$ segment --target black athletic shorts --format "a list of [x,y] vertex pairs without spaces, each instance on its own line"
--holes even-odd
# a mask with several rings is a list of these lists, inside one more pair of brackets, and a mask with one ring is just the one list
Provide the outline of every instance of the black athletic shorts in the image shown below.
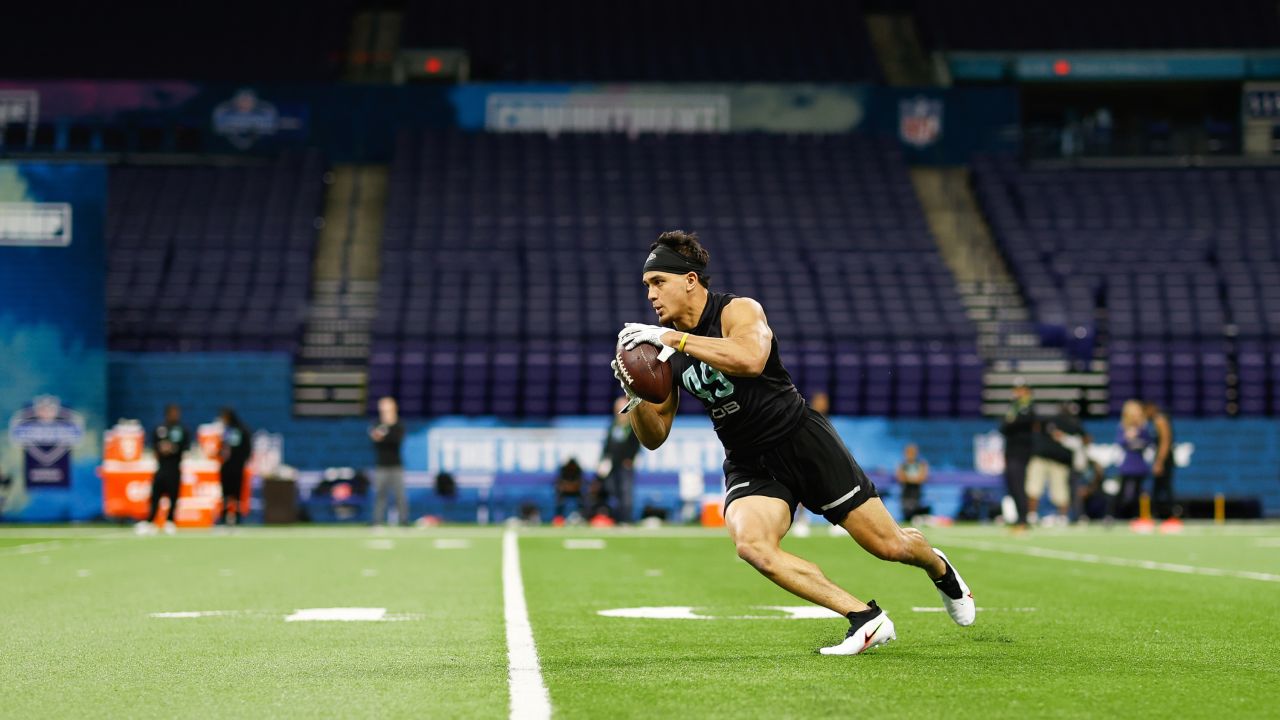
[[180,492],[181,480],[181,472],[173,470],[161,469],[154,474],[152,481],[152,494],[168,495],[172,498],[176,498]]
[[224,498],[234,498],[238,500],[241,494],[245,465],[242,463],[228,463],[224,462],[220,468],[220,481]]
[[781,444],[759,455],[748,455],[738,452],[730,452],[724,464],[726,489],[725,508],[738,498],[755,495],[779,498],[788,503],[793,515],[800,503],[815,513],[821,514],[833,525],[841,523],[850,512],[869,499],[878,496],[876,488],[856,462],[828,420],[810,408],[804,420]]

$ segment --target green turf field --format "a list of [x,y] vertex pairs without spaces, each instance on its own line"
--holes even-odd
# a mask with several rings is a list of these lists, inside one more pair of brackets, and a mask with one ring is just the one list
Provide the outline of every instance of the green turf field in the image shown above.
[[[655,530],[520,530],[518,547],[529,620],[554,716],[583,718],[670,717],[1274,717],[1280,694],[1280,525],[1190,527],[1180,536],[1144,536],[1103,528],[1045,530],[1014,539],[996,528],[933,529],[926,534],[949,554],[972,588],[981,611],[973,628],[956,628],[940,609],[936,593],[920,571],[871,559],[847,539],[819,533],[785,542],[863,599],[877,599],[897,624],[898,641],[859,657],[820,657],[814,651],[843,637],[845,620],[791,618],[803,603],[771,585],[738,559],[722,532],[674,528]],[[229,537],[198,533],[143,538],[112,528],[0,529],[0,582],[6,590],[1,623],[4,717],[507,717],[510,713],[501,528],[453,528],[375,533],[357,528],[245,529]],[[659,607],[689,620],[601,616],[600,611]]]

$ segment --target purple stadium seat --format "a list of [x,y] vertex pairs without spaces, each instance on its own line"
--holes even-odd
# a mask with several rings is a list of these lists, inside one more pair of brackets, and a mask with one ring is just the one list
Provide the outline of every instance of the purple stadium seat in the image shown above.
[[[1280,291],[1271,272],[1279,256],[1277,216],[1261,211],[1280,188],[1277,175],[1253,170],[1107,170],[1029,171],[1003,161],[979,161],[973,182],[1016,276],[1040,298],[1072,293],[1071,288],[1093,288],[1056,320],[1050,304],[1034,307],[1037,322],[1093,327],[1093,303],[1106,307],[1112,404],[1134,393],[1156,399],[1165,393],[1176,411],[1211,415],[1225,412],[1229,359],[1222,343],[1228,331],[1242,342],[1260,342],[1280,328]],[[1275,376],[1253,372],[1248,412],[1258,412]],[[1258,346],[1246,352],[1242,343],[1237,363],[1247,354],[1256,368]]]
[[[285,156],[274,164],[250,167],[112,167],[107,214],[109,347],[122,350],[133,349],[292,350],[304,315],[294,314],[286,325],[277,326],[267,319],[278,298],[296,308],[304,306],[309,289],[311,256],[316,233],[312,223],[320,208],[323,167],[317,155]],[[171,307],[200,313],[208,320],[133,323],[127,317],[133,310],[158,319]],[[303,229],[296,237],[295,251],[280,250],[281,226],[291,224]],[[175,344],[172,329],[180,322],[187,338]],[[295,268],[291,275],[281,277],[281,267]]]
[[[638,279],[636,250],[665,228],[686,224],[701,231],[715,255],[716,286],[762,300],[801,390],[828,389],[837,412],[863,412],[862,352],[889,358],[879,385],[891,412],[895,385],[909,401],[911,413],[928,413],[923,397],[941,397],[928,407],[950,406],[954,391],[942,373],[930,385],[921,355],[902,376],[893,375],[891,339],[899,336],[938,341],[958,336],[972,344],[974,332],[929,235],[900,155],[893,146],[854,136],[573,136],[402,133],[392,167],[382,269],[383,297],[376,334],[389,338],[465,339],[514,350],[517,367],[494,358],[488,411],[511,415],[511,405],[496,391],[515,376],[516,414],[602,412],[618,391],[606,368],[621,323],[653,320]],[[446,260],[455,271],[428,288],[418,283]],[[554,346],[538,345],[538,328],[553,328]],[[821,184],[782,183],[778,177],[822,177]],[[474,410],[474,400],[463,408],[467,392],[457,392],[452,412]],[[450,394],[433,382],[427,394],[443,405]],[[583,282],[568,285],[555,280],[572,269]],[[853,342],[852,354],[833,350],[832,342]],[[785,253],[776,243],[780,233],[791,238]],[[674,182],[666,180],[671,167],[684,168]],[[550,187],[577,187],[572,194],[549,192]],[[783,277],[812,279],[808,284],[783,281]]]

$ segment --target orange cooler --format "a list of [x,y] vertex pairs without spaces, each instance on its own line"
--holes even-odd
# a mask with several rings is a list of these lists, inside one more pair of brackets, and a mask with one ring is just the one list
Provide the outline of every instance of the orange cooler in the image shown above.
[[[104,461],[98,472],[103,482],[104,515],[111,518],[149,519],[151,487],[157,464],[153,454],[144,453],[145,432],[137,421],[123,421],[104,433]],[[181,463],[182,476],[175,524],[180,527],[211,527],[220,511],[222,502],[219,455],[223,428],[220,423],[199,425],[197,436],[198,457],[187,456]],[[247,467],[240,497],[247,498],[251,471]]]
[[220,455],[223,432],[223,427],[221,423],[200,424],[197,428],[197,443],[204,458],[211,459],[220,459]]
[[141,460],[145,446],[145,432],[140,424],[135,421],[126,421],[118,424],[113,428],[106,430],[104,437],[104,459],[108,461],[129,462],[136,462]]
[[[151,486],[156,466],[154,459],[148,457],[136,462],[105,461],[98,471],[103,483],[104,513],[107,517],[140,520],[149,519]],[[221,491],[218,462],[210,460],[188,460],[182,462],[182,480],[179,492],[178,512],[173,522],[180,527],[211,527],[221,507]]]

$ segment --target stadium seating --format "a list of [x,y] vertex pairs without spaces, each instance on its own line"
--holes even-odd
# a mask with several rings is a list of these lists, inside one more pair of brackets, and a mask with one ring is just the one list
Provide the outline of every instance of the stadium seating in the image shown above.
[[1269,359],[1280,347],[1280,176],[1276,169],[1058,171],[1025,172],[1011,162],[983,161],[976,166],[975,183],[992,226],[1043,328],[1081,328],[1091,334],[1097,308],[1105,308],[1110,344],[1112,405],[1138,395],[1171,407],[1175,414],[1217,415],[1226,412],[1228,375],[1237,374],[1240,412],[1259,415],[1276,408],[1277,374],[1268,372]]
[[395,393],[407,415],[483,414],[539,416],[601,412],[618,390],[607,366],[622,323],[654,319],[638,277],[644,252],[661,231],[676,228],[699,231],[712,254],[712,286],[761,299],[784,351],[784,360],[802,390],[828,390],[837,413],[916,416],[977,413],[983,367],[974,350],[974,332],[929,233],[897,147],[851,136],[621,136],[430,133],[402,135],[391,175],[379,307],[370,372],[370,397]]
[[918,22],[930,47],[949,50],[1158,49],[1197,48],[1271,48],[1280,45],[1280,18],[1273,3],[1256,0],[1220,0],[1209,4],[1195,0],[1128,0],[1119,3],[1106,0],[1082,0],[1050,7],[1018,0],[913,0]]
[[311,280],[311,261],[316,235],[315,220],[321,210],[323,164],[314,154],[280,160],[270,165],[230,167],[113,167],[110,173],[110,191],[106,234],[109,253],[107,282],[109,346],[115,350],[293,350],[301,331]]
[[564,0],[510,3],[493,0],[475,0],[463,4],[410,0],[406,12],[402,43],[407,47],[462,47],[470,52],[473,79],[529,81],[720,81],[724,82],[769,81],[831,82],[875,79],[876,70],[859,2],[802,1],[781,6],[759,0],[690,3],[677,0],[657,0],[640,4],[599,3],[588,0]]

